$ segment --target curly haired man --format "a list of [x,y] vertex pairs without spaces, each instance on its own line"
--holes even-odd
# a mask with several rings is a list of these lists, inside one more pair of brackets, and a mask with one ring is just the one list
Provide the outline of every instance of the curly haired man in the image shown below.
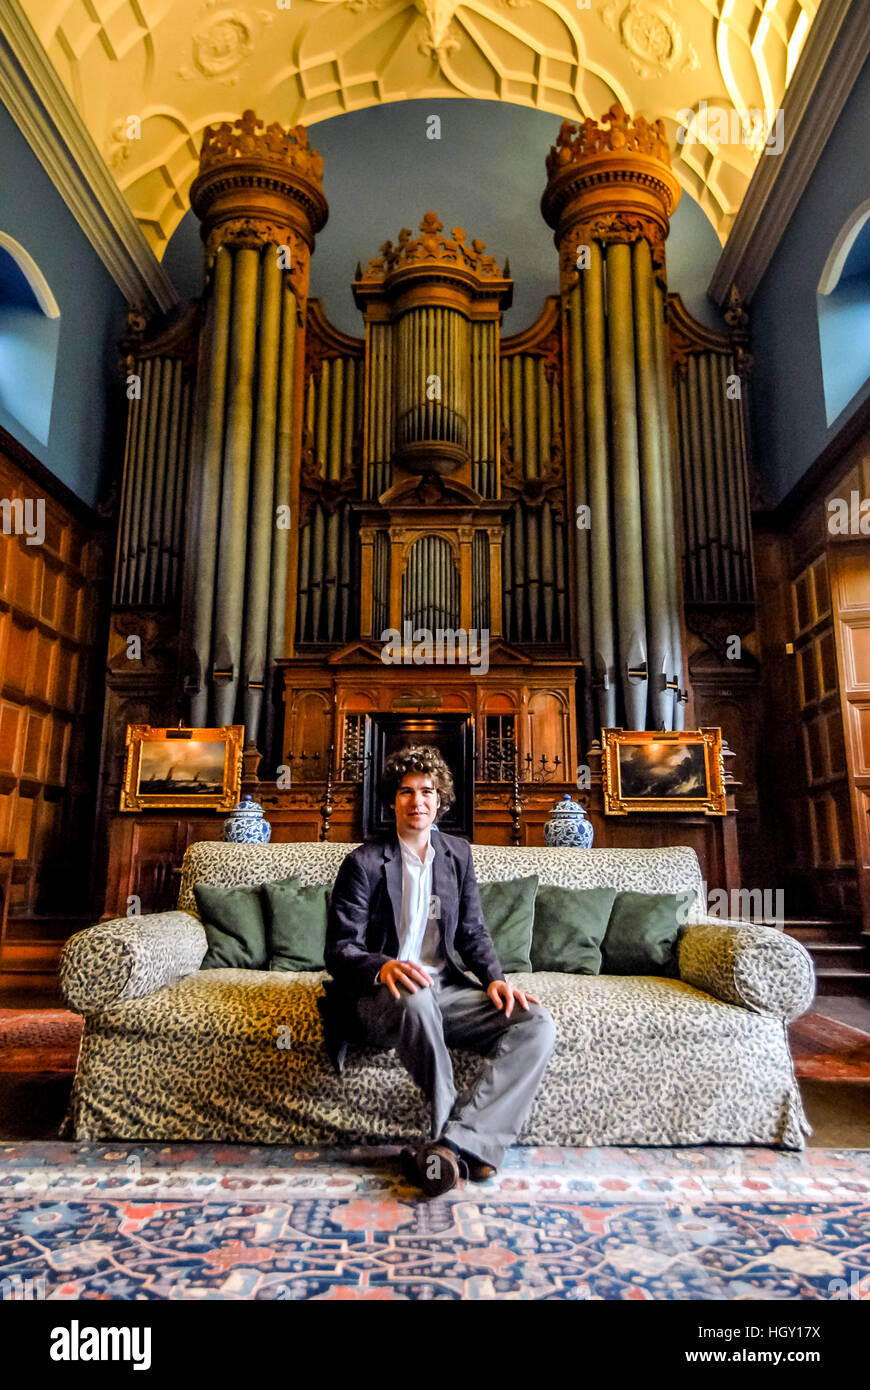
[[[468,842],[439,831],[435,822],[454,801],[452,777],[438,750],[427,745],[403,748],[386,759],[380,795],[395,811],[396,833],[379,841],[368,841],[349,854],[341,865],[330,899],[325,958],[331,978],[323,1005],[327,1049],[340,1073],[349,1040],[371,1046],[393,1048],[430,1103],[432,1137],[416,1151],[404,1149],[401,1162],[406,1177],[430,1196],[449,1190],[461,1177],[480,1182],[493,1175],[525,1121],[554,1046],[556,1030],[551,1016],[535,997],[507,982],[485,923]],[[457,1099],[449,1046],[475,1051],[487,1058],[473,1090]]]

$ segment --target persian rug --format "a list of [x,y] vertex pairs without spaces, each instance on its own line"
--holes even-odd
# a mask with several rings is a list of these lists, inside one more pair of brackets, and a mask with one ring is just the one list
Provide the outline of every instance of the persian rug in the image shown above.
[[467,1184],[429,1202],[403,1183],[395,1148],[358,1148],[341,1151],[226,1145],[70,1144],[57,1142],[0,1145],[0,1280],[6,1296],[62,1300],[148,1299],[217,1300],[775,1300],[870,1299],[870,1150],[811,1150],[795,1153],[763,1148],[599,1149],[513,1148],[496,1178],[485,1184]]

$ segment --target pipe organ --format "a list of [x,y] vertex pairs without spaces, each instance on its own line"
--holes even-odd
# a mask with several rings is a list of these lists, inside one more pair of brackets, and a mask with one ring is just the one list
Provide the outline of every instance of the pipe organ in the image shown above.
[[[115,623],[127,632],[136,607],[180,609],[174,713],[192,724],[244,722],[248,745],[266,756],[263,775],[270,779],[301,730],[331,723],[322,748],[342,739],[337,674],[357,680],[344,707],[355,720],[395,698],[439,703],[444,668],[424,672],[428,685],[384,693],[382,647],[387,630],[485,630],[491,643],[491,671],[455,688],[445,708],[468,708],[499,739],[508,726],[522,751],[547,751],[550,728],[563,764],[576,763],[605,726],[682,728],[687,697],[686,612],[693,604],[752,604],[748,459],[743,404],[726,388],[746,367],[745,339],[703,330],[667,292],[664,244],[679,193],[662,127],[613,108],[600,122],[564,123],[547,158],[542,214],[555,233],[554,290],[535,323],[507,337],[500,330],[514,282],[481,241],[425,212],[416,235],[405,227],[357,271],[350,287],[361,316],[359,337],[340,332],[308,295],[310,258],[329,210],[321,187],[322,161],[301,127],[264,126],[252,113],[207,129],[190,201],[200,220],[208,273],[204,295],[171,332],[141,324],[126,347],[143,392],[130,404],[115,580]],[[132,686],[129,674],[114,706],[120,726]],[[136,722],[146,719],[148,680],[143,680]],[[164,690],[157,723],[170,723]]]

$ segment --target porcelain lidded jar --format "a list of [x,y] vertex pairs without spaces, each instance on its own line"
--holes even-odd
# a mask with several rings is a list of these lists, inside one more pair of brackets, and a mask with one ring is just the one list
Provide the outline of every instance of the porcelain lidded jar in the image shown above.
[[264,844],[269,842],[271,835],[271,826],[265,818],[262,806],[254,800],[250,794],[246,794],[243,800],[235,806],[231,814],[223,823],[222,840],[242,844]]
[[566,792],[562,799],[554,803],[548,821],[544,826],[544,838],[547,846],[589,848],[592,844],[594,836],[594,827],[586,818],[582,805],[572,799]]

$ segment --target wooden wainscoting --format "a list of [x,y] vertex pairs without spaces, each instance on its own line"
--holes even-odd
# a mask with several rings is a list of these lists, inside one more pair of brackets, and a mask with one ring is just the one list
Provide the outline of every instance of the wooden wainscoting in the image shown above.
[[14,521],[0,537],[0,850],[14,853],[7,937],[15,939],[15,918],[82,912],[88,905],[102,698],[94,691],[95,659],[99,650],[107,533],[105,523],[70,494],[5,432],[0,430],[0,497],[38,503],[44,519],[44,540],[17,533]]

